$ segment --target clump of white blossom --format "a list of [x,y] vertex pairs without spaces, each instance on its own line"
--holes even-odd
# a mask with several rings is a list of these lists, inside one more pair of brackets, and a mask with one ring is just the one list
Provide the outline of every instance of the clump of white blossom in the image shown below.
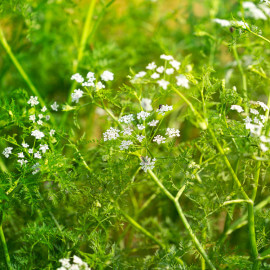
[[64,258],[59,260],[60,264],[61,262],[61,267],[56,269],[59,270],[91,270],[87,264],[86,262],[85,262],[79,257],[75,255],[74,255],[72,260],[68,258]]
[[151,159],[151,158],[147,156],[145,157],[141,157],[141,161],[140,166],[141,164],[141,169],[145,171],[143,172],[147,172],[147,170],[153,170],[155,166],[155,163],[156,159],[155,158]]

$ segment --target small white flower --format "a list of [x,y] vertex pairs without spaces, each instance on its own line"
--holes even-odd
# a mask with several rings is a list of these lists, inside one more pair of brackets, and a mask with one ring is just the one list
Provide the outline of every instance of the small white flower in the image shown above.
[[145,172],[147,172],[147,170],[153,170],[155,166],[155,162],[156,160],[155,158],[151,160],[151,158],[147,156],[145,157],[141,157],[141,161],[140,166],[141,164],[141,169]]
[[39,151],[38,150],[35,154],[34,152],[34,158],[41,159],[42,157]]
[[255,136],[259,136],[261,135],[262,125],[258,124],[260,125],[250,124],[252,123],[247,123],[246,125],[246,129],[250,130],[251,135]]
[[88,72],[86,77],[88,78],[86,79],[93,80],[91,81],[95,80],[95,74],[92,72]]
[[112,72],[108,71],[104,71],[101,75],[101,79],[104,81],[112,81],[114,78],[114,74]]
[[265,144],[261,143],[260,142],[260,147],[263,152],[265,152],[269,150],[269,149]]
[[259,123],[259,119],[256,117],[255,116],[253,120],[254,122],[254,123],[258,124]]
[[150,116],[150,113],[142,111],[139,113],[137,113],[137,119],[147,120],[145,119]]
[[158,124],[159,120],[153,120],[147,124],[150,126],[156,126]]
[[172,68],[167,68],[169,69],[165,69],[167,70],[165,71],[167,75],[170,75],[174,73],[174,69]]
[[36,118],[35,115],[30,115],[29,118],[29,120],[35,122]]
[[34,149],[32,148],[31,147],[28,151],[29,154],[33,154]]
[[22,152],[18,153],[18,158],[24,158],[24,154],[25,153]]
[[80,89],[76,89],[75,88],[74,93],[71,94],[72,100],[72,102],[74,102],[78,103],[80,98],[82,97],[84,92]]
[[40,119],[41,119],[45,116],[43,114],[39,114],[38,117]]
[[45,105],[41,110],[43,112],[45,112],[47,109]]
[[232,110],[236,110],[239,114],[240,113],[244,111],[243,108],[239,105],[231,105],[230,109]]
[[126,128],[122,131],[120,131],[124,134],[122,135],[132,135],[133,130],[132,129],[128,127],[129,128]]
[[84,265],[84,263],[81,258],[77,257],[79,256],[74,255],[73,258],[73,263],[77,264],[81,266],[83,263]]
[[129,140],[123,140],[121,143],[120,147],[119,145],[120,150],[128,149],[131,144],[132,146],[133,142]]
[[137,127],[140,131],[141,130],[145,129],[145,126],[141,124],[138,124]]
[[214,19],[212,20],[223,27],[230,27],[231,26],[231,22],[227,20],[221,19],[215,18],[217,19]]
[[166,138],[160,135],[158,135],[154,137],[153,141],[156,142],[157,142],[157,144],[165,143]]
[[264,115],[260,115],[260,117],[263,123],[265,123],[266,119],[266,116]]
[[144,135],[137,135],[136,137],[139,142],[142,142],[145,137]]
[[80,83],[84,82],[84,78],[78,73],[75,74],[71,76],[71,80],[75,80],[76,82]]
[[50,115],[46,115],[45,118],[47,121],[50,119]]
[[[252,122],[252,119],[248,116],[244,119],[245,123],[251,123]],[[237,105],[234,105],[234,106],[237,106]],[[244,110],[242,109],[242,110]],[[242,107],[241,108],[242,108]]]
[[32,107],[39,104],[38,98],[36,95],[35,97],[33,96],[32,95],[27,103],[31,105],[31,107]]
[[257,7],[253,2],[249,2],[243,2],[243,7],[245,10],[245,14],[247,17],[254,18],[256,20],[260,19],[264,20],[268,20],[267,19],[266,15],[262,12],[262,10]]
[[82,86],[89,87],[94,87],[95,85],[93,81],[88,81],[83,83],[82,82]]
[[169,62],[171,66],[177,70],[179,70],[179,68],[181,64],[181,63],[175,60],[173,60]]
[[12,154],[13,147],[7,147],[7,149],[6,147],[2,153],[7,159],[11,153]]
[[38,130],[33,130],[35,131],[32,131],[31,135],[35,137],[36,139],[40,139],[44,137],[45,136],[44,133]]
[[152,101],[151,99],[146,98],[142,98],[141,103],[142,108],[146,111],[152,111],[153,109],[151,105]]
[[118,138],[119,136],[119,134],[120,130],[110,127],[107,131],[103,133],[104,141],[110,140],[114,140]]
[[161,87],[165,90],[167,90],[167,86],[169,85],[169,82],[163,79],[159,80],[157,82],[159,85]]
[[173,110],[173,106],[165,105],[161,105],[159,109],[158,109],[155,111],[159,113],[157,114],[165,115],[165,111],[166,112]]
[[158,79],[160,76],[161,75],[155,72],[151,75],[152,80],[153,79]]
[[168,60],[169,61],[174,60],[173,57],[174,56],[162,54],[160,57],[161,59]]
[[28,148],[30,146],[26,143],[22,143],[22,145],[24,148]]
[[264,111],[269,110],[268,106],[264,103],[260,101],[257,101],[257,105],[258,103]]
[[51,137],[52,136],[55,134],[55,130],[53,128],[52,131],[51,129],[49,133]]
[[126,124],[130,124],[133,120],[134,122],[133,114],[129,114],[129,115],[122,116],[119,120],[119,122],[124,122]]
[[43,121],[42,120],[38,120],[37,123],[39,125],[43,125]]
[[189,87],[189,82],[185,75],[181,74],[178,76],[176,76],[176,80],[177,80],[176,84],[179,86],[181,86],[188,89]]
[[59,261],[62,265],[62,267],[69,268],[71,265],[69,261],[69,259],[63,258],[65,259],[60,259]]
[[163,73],[165,68],[163,67],[165,66],[160,66],[155,70],[159,73]]
[[60,106],[56,103],[56,100],[51,106],[52,110],[57,111],[58,111],[58,107]]
[[267,137],[263,135],[261,137],[260,135],[260,140],[265,143],[270,143],[270,138]]
[[180,131],[176,129],[172,128],[167,128],[165,136],[166,135],[170,137],[170,138],[175,137],[180,137]]
[[104,83],[103,85],[102,82],[98,81],[100,82],[97,82],[96,87],[97,90],[104,89],[105,87]]
[[256,115],[260,114],[259,113],[258,110],[254,109],[250,109],[250,113]]
[[155,62],[151,62],[153,63],[149,63],[146,67],[146,69],[151,70],[155,69],[156,67],[156,66]]
[[21,166],[25,165],[28,161],[23,159],[18,159],[18,161],[21,165]]
[[45,153],[48,149],[49,151],[49,148],[47,144],[41,145],[43,144],[40,144],[40,148],[39,149],[43,152],[41,153]]
[[145,76],[146,74],[146,72],[145,71],[142,71],[138,72],[135,76],[135,78],[141,78]]

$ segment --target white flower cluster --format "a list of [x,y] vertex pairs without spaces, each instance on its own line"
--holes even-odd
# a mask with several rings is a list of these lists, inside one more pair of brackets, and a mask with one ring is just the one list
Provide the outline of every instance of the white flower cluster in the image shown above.
[[176,129],[172,128],[167,128],[166,132],[165,136],[166,135],[170,138],[176,137],[180,137],[180,131]]
[[[172,80],[170,76],[174,74],[175,72],[178,73],[178,76],[173,77],[176,82],[177,85],[185,88],[189,88],[189,81],[185,75],[183,74],[179,74],[179,71],[181,63],[174,59],[173,56],[169,55],[161,54],[160,58],[168,62],[170,66],[167,69],[167,63],[163,66],[159,66],[154,62],[149,63],[146,67],[147,72],[143,71],[138,72],[134,77],[131,82],[138,83],[136,82],[147,75],[152,79],[158,81],[153,81],[158,84],[162,89],[167,90],[169,85]],[[147,109],[144,110],[148,111]]]
[[103,132],[104,141],[113,140],[117,139],[119,136],[119,134],[120,130],[110,127],[104,134]]
[[239,27],[245,29],[249,28],[249,26],[246,22],[240,21],[230,21],[222,19],[216,18],[212,20],[214,21],[214,22],[218,24],[222,27],[228,27],[232,26]]
[[9,158],[9,155],[12,154],[13,147],[6,147],[2,153],[6,158]]
[[165,115],[165,112],[172,111],[173,110],[173,106],[165,105],[161,105],[159,109],[158,109],[155,111],[159,113],[157,114]]
[[141,164],[141,169],[145,171],[143,172],[148,172],[146,171],[151,170],[154,168],[156,159],[155,158],[151,159],[151,158],[147,156],[145,157],[141,157],[141,161],[140,166]]
[[71,94],[72,102],[74,102],[78,103],[80,98],[82,97],[84,92],[83,91],[79,89],[75,89],[74,91],[75,92]]
[[60,259],[59,262],[61,263],[61,267],[59,268],[56,269],[58,270],[91,270],[87,264],[88,263],[83,262],[83,260],[77,256],[75,255],[74,254],[72,262],[67,258]]
[[[243,2],[242,5],[245,13],[245,17],[254,18],[252,19],[259,20],[267,20],[267,15],[266,17],[265,12],[268,16],[267,10],[267,6],[263,5],[265,4],[260,4],[258,8],[253,2],[247,1],[245,2]],[[239,16],[242,16],[241,12],[239,12]]]

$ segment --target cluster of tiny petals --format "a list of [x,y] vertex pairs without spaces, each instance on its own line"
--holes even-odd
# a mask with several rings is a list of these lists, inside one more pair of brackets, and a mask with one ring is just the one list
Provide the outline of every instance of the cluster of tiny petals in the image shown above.
[[104,81],[112,81],[114,78],[114,74],[112,72],[108,71],[104,71],[101,75],[101,79]]
[[38,130],[33,130],[35,131],[32,131],[31,135],[35,137],[36,139],[40,139],[44,137],[45,136],[44,133]]
[[156,161],[155,157],[154,159],[149,158],[151,157],[145,156],[147,157],[141,157],[141,161],[140,166],[141,164],[141,169],[145,172],[147,172],[147,170],[153,170],[155,166],[155,161]]
[[87,264],[82,259],[75,255],[74,254],[72,262],[67,258],[60,259],[59,262],[61,263],[61,267],[56,269],[59,270],[91,270]]
[[142,111],[137,114],[137,119],[138,119],[141,120],[139,119],[146,120],[146,118],[150,116],[150,113]]
[[171,138],[176,137],[180,137],[180,131],[176,129],[172,128],[167,128],[166,132],[165,136],[166,135]]
[[165,115],[165,112],[172,111],[173,110],[173,106],[165,105],[161,105],[159,109],[158,109],[155,111],[159,113],[157,114]]
[[181,74],[178,76],[176,76],[176,80],[177,80],[176,84],[179,86],[181,86],[188,89],[189,87],[189,81],[186,77],[185,75]]
[[124,122],[126,124],[130,124],[133,120],[134,122],[134,119],[133,114],[129,114],[129,115],[122,116],[119,120],[119,122]]
[[35,97],[33,96],[32,95],[27,103],[31,105],[31,107],[32,107],[39,104],[38,98],[36,95]]
[[120,131],[124,134],[122,135],[132,135],[133,130],[132,129],[128,127],[129,128],[126,128],[122,131]]
[[230,109],[232,110],[236,110],[239,114],[240,113],[244,111],[243,108],[239,105],[231,105]]
[[157,143],[158,144],[165,143],[166,138],[160,135],[158,135],[154,137],[153,141]]
[[71,94],[72,102],[74,102],[78,103],[80,98],[82,97],[84,92],[80,89],[76,89],[75,88],[74,93]]
[[58,108],[59,106],[56,101],[51,105],[52,110],[57,111],[58,111]]
[[136,137],[139,142],[142,142],[145,137],[144,135],[137,135]]
[[120,147],[119,145],[120,150],[125,150],[126,148],[126,151],[129,147],[129,146],[133,144],[133,142],[129,140],[123,140],[121,143]]
[[138,124],[137,127],[140,131],[141,130],[145,129],[145,126],[141,124]]
[[7,159],[11,153],[12,154],[13,147],[6,147],[2,153]]
[[159,86],[165,90],[167,90],[169,83],[169,82],[163,79],[159,80],[157,82]]
[[119,134],[120,130],[110,127],[107,131],[103,133],[104,141],[112,140],[116,140],[119,136]]
[[71,76],[71,80],[74,80],[79,83],[83,83],[84,82],[84,78],[78,73],[75,74]]
[[160,120],[151,120],[153,121],[149,122],[148,123],[149,126],[153,126],[153,127],[157,125],[159,121]]
[[142,108],[146,111],[152,111],[153,109],[151,104],[152,102],[152,100],[147,98],[142,98],[141,103]]

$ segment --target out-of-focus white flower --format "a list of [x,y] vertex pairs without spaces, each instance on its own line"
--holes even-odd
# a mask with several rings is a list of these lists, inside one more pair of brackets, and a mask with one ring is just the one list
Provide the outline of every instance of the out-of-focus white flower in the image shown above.
[[165,105],[161,105],[159,109],[158,109],[155,111],[159,113],[158,114],[164,115],[166,111],[167,112],[173,110],[173,106]]
[[160,66],[155,70],[159,73],[163,73],[165,69],[164,66]]
[[108,71],[104,71],[101,75],[101,79],[104,81],[112,81],[114,78],[114,74],[112,72]]
[[179,86],[181,86],[185,88],[189,88],[189,82],[185,75],[181,74],[178,76],[176,76],[176,80],[177,80],[176,84]]
[[165,71],[167,75],[170,75],[174,73],[174,69],[172,68],[167,68],[169,69],[165,69],[167,70]]
[[222,26],[223,27],[227,27],[231,26],[231,22],[227,20],[216,18],[212,20],[214,21],[214,22]]
[[139,142],[142,142],[145,137],[144,135],[137,135],[136,137]]
[[58,107],[60,106],[56,103],[56,100],[51,106],[52,110],[57,111],[58,111]]
[[132,129],[128,127],[129,128],[126,128],[122,131],[120,132],[123,133],[123,135],[132,135],[133,130]]
[[164,89],[165,90],[167,90],[167,88],[169,84],[169,82],[163,79],[157,81],[158,85]]
[[48,149],[49,151],[49,148],[47,144],[41,145],[43,144],[40,144],[40,148],[39,149],[43,152],[41,153],[45,153]]
[[153,141],[156,142],[157,142],[157,144],[165,143],[166,138],[160,135],[158,135],[154,137]]
[[141,78],[145,76],[146,74],[146,72],[145,71],[142,71],[138,72],[135,76],[135,78]]
[[12,154],[13,147],[6,147],[2,153],[7,159],[11,153]]
[[173,60],[169,62],[171,66],[177,70],[179,70],[179,68],[181,64],[181,63],[176,60]]
[[132,146],[133,142],[129,140],[123,140],[121,143],[120,147],[119,145],[120,150],[128,149],[131,144]]
[[154,166],[155,168],[155,163],[156,159],[155,158],[151,160],[151,158],[147,156],[145,157],[141,157],[141,161],[140,166],[141,164],[141,169],[145,171],[143,172],[147,172],[147,170],[153,170]]
[[243,112],[244,111],[242,107],[239,105],[231,105],[231,109],[230,107],[231,110],[235,110],[239,113]]
[[137,127],[140,131],[141,130],[145,129],[145,126],[141,124],[138,124]]
[[76,89],[75,88],[74,93],[71,94],[72,100],[72,102],[74,102],[78,103],[80,98],[82,97],[84,92],[80,89]]
[[137,119],[141,119],[144,120],[151,115],[150,114],[150,113],[142,111],[138,113],[137,114]]
[[146,111],[152,111],[153,109],[151,104],[152,102],[152,100],[147,98],[142,98],[141,103],[142,108]]
[[129,114],[129,115],[122,116],[119,120],[119,122],[124,122],[126,124],[130,124],[133,120],[134,122],[134,119],[133,114]]
[[172,128],[167,128],[165,136],[166,135],[170,137],[170,138],[175,137],[180,137],[180,131],[176,129]]
[[251,114],[258,115],[259,114],[258,110],[254,109],[251,108],[250,111]]
[[112,127],[110,127],[107,131],[103,133],[104,141],[110,140],[114,140],[118,138],[119,136],[119,132],[121,131]]
[[160,76],[161,75],[155,72],[151,75],[152,80],[153,79],[158,79]]
[[155,69],[156,67],[156,66],[155,62],[151,62],[153,63],[149,63],[146,67],[146,69],[151,70]]
[[162,54],[160,57],[162,59],[169,61],[174,60],[173,56],[169,55]]
[[36,95],[35,97],[33,96],[32,95],[27,103],[31,105],[31,107],[32,107],[39,104],[38,98]]
[[75,80],[76,82],[80,83],[84,82],[84,78],[78,73],[75,74],[74,73],[71,77],[71,80]]
[[159,120],[153,120],[147,124],[150,126],[156,126],[158,124]]

